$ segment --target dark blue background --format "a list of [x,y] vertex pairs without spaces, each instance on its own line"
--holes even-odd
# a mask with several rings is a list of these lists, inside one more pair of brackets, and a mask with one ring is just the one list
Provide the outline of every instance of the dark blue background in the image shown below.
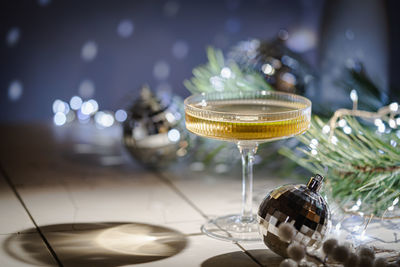
[[[153,88],[170,86],[175,93],[185,96],[189,95],[182,84],[183,80],[190,77],[193,67],[206,61],[205,49],[208,44],[226,50],[239,41],[252,37],[264,39],[272,39],[282,27],[290,32],[300,27],[305,27],[318,35],[318,27],[323,6],[323,1],[316,0],[254,1],[128,1],[63,1],[59,0],[15,1],[1,1],[0,14],[0,59],[0,121],[51,120],[52,114],[51,105],[55,99],[69,100],[73,95],[77,95],[80,83],[87,79],[93,81],[95,88],[94,98],[98,101],[101,109],[115,110],[126,105],[129,99],[133,98],[141,85],[147,83]],[[82,45],[91,40],[97,44],[97,56],[91,61],[84,61],[81,56]],[[132,35],[125,39],[116,33],[119,23],[127,19],[133,21],[134,29]],[[155,63],[163,61],[168,64],[170,72],[168,78],[159,80],[153,75]],[[9,98],[8,89],[11,81],[19,80],[23,87],[23,92],[20,98],[14,101]],[[188,52],[185,58],[176,58],[172,51],[173,45],[180,40],[187,44]],[[17,27],[20,32],[19,40],[13,45],[7,44],[7,37],[12,27]],[[317,52],[315,48],[304,53],[305,58],[315,67]],[[390,16],[390,25],[395,25],[397,19]],[[393,56],[398,59],[398,51]],[[392,47],[397,41],[391,41]]]

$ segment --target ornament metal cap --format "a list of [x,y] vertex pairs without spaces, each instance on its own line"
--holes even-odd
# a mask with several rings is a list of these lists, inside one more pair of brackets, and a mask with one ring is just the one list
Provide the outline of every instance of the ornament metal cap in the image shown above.
[[315,192],[319,192],[320,188],[321,188],[324,177],[322,175],[316,174],[314,175],[316,176],[311,177],[307,184],[307,188],[312,191]]

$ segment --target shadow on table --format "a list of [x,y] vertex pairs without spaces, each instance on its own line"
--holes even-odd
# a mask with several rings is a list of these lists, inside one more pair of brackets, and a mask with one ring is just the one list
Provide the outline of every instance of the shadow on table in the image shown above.
[[202,263],[201,267],[257,267],[261,265],[271,267],[278,267],[283,258],[277,255],[271,251],[267,249],[260,249],[256,250],[250,250],[246,251],[257,261],[252,260],[248,255],[241,251],[239,251],[218,255],[208,259]]
[[[91,266],[108,267],[144,263],[159,260],[173,256],[183,250],[187,244],[186,238],[183,234],[172,229],[154,225],[135,223],[82,223],[78,224],[61,224],[39,227],[64,266]],[[20,234],[15,234],[6,240],[3,245],[4,250],[11,256],[20,261],[35,265],[43,265],[52,266],[56,265],[38,234],[31,234],[36,229],[28,229]]]

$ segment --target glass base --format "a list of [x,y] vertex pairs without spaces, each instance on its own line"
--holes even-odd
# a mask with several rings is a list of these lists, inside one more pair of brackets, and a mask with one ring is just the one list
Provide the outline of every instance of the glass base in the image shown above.
[[246,221],[242,221],[240,215],[226,215],[228,216],[219,217],[215,219],[210,220],[204,224],[201,228],[202,232],[211,237],[221,240],[235,242],[244,242],[261,241],[261,238],[259,234],[257,221],[253,215],[253,219]]

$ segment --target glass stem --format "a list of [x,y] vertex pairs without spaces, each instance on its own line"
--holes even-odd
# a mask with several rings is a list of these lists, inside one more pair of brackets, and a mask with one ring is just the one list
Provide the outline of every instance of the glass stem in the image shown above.
[[254,157],[256,153],[258,145],[257,143],[249,142],[243,143],[238,141],[237,145],[241,154],[242,160],[242,203],[241,222],[250,222],[254,219],[252,211],[253,191],[253,167]]

